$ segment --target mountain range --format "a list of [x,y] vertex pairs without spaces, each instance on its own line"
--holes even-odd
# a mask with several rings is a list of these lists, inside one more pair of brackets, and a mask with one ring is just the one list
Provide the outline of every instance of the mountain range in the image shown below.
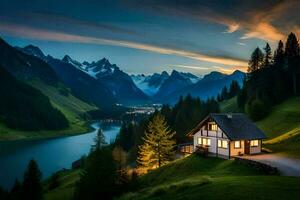
[[242,71],[236,71],[229,75],[218,72],[212,72],[206,75],[202,78],[190,73],[179,72],[174,69],[170,74],[165,71],[148,75],[141,74],[135,75],[130,75],[123,71],[115,64],[111,64],[108,59],[102,58],[97,61],[89,62],[80,62],[66,55],[61,59],[55,58],[50,55],[45,55],[38,47],[31,45],[26,46],[22,48],[18,47],[12,47],[2,40],[0,44],[1,55],[0,56],[2,66],[6,67],[6,70],[18,78],[24,80],[34,78],[38,78],[49,84],[57,84],[58,82],[71,89],[72,94],[86,102],[93,104],[103,109],[116,104],[131,105],[151,103],[173,103],[177,101],[179,97],[189,95],[205,99],[216,96],[224,86],[228,86],[234,79],[241,85],[245,75]]
[[233,80],[236,80],[241,86],[245,77],[245,73],[238,70],[229,75],[214,71],[200,78],[190,73],[179,72],[174,70],[169,74],[164,71],[160,74],[156,73],[146,76],[142,74],[136,75],[131,75],[134,82],[141,90],[151,98],[153,102],[159,103],[163,103],[172,104],[177,102],[180,96],[186,96],[189,94],[194,97],[198,97],[204,100],[212,97],[216,97],[225,86],[228,87]]

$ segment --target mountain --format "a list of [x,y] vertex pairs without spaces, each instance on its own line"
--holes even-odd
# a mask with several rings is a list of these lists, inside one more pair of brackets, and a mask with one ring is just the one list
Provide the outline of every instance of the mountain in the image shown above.
[[155,73],[152,75],[145,76],[144,74],[138,75],[131,75],[131,77],[136,86],[140,89],[146,94],[151,97],[155,95],[156,94],[163,83],[169,76],[170,75],[166,72],[164,70],[161,74]]
[[70,64],[59,59],[54,58],[48,55],[46,59],[48,64],[52,67],[63,82],[66,85],[71,89],[75,96],[93,104],[97,105],[100,109],[110,108],[116,101],[113,95],[106,86],[105,86],[86,73]]
[[121,70],[117,65],[110,63],[108,59],[104,58],[96,62],[90,62],[92,63],[86,62],[81,63],[73,59],[69,56],[65,56],[62,60],[63,62],[71,65],[78,69],[82,72],[96,80],[99,85],[103,85],[111,92],[118,103],[125,104],[133,105],[134,104],[145,103],[149,101],[149,97],[142,92],[134,83],[129,75]]
[[242,72],[238,70],[236,70],[236,71],[229,75],[223,74],[219,72],[210,72],[212,73],[206,75],[200,80],[197,83],[188,85],[187,86],[169,93],[159,100],[163,103],[175,103],[181,95],[182,96],[186,96],[189,94],[194,97],[198,97],[203,100],[207,99],[211,97],[216,97],[222,89],[222,88],[226,86],[228,87],[233,80],[236,80],[241,86],[243,83],[243,81],[245,77],[245,73]]
[[29,55],[33,55],[34,56],[42,59],[42,61],[45,57],[44,53],[37,47],[32,45],[28,45],[23,48],[15,47],[18,49]]
[[156,94],[155,94],[154,98],[156,101],[160,101],[166,98],[171,94],[176,91],[180,90],[188,86],[193,85],[193,80],[196,78],[194,76],[192,80],[191,78],[191,74],[179,72],[175,70],[173,70],[171,74],[163,83]]
[[[89,117],[88,112],[98,109],[95,104],[91,105],[92,101],[84,101],[79,95],[74,96],[74,94],[56,73],[56,72],[47,62],[47,56],[37,47],[30,45],[24,48],[14,48],[1,39],[0,42],[0,65],[8,72],[20,81],[40,91],[44,95],[48,97],[52,106],[64,114],[69,122],[69,128],[58,131],[47,132],[47,134],[57,135],[84,132],[85,132],[89,129],[84,120]],[[38,136],[42,137],[41,133],[31,135],[26,132],[18,131],[18,132],[13,129],[9,129],[5,128],[10,138],[24,138]],[[111,100],[103,95],[101,101],[106,102],[106,99]],[[51,119],[53,122],[61,120],[58,119]],[[90,84],[89,88],[97,88]],[[4,125],[0,123],[0,130]],[[70,68],[74,68],[72,65]]]
[[49,100],[49,98],[44,95],[38,90],[29,85],[24,82],[18,80],[9,73],[4,67],[0,66],[0,92],[1,96],[0,101],[0,119],[7,127],[15,129],[28,131],[31,130],[58,130],[69,126],[68,122],[64,115],[57,109],[52,106]]
[[[56,84],[59,80],[59,79],[55,72],[49,65],[39,58],[34,56],[29,55],[7,44],[4,40],[0,38],[0,63],[7,71],[18,79],[26,81],[26,80],[39,79],[44,82],[48,84]],[[36,54],[35,50],[31,52]]]

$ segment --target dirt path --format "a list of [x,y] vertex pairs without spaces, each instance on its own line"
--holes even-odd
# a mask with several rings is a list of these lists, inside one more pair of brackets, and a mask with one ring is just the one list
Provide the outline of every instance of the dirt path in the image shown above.
[[255,155],[247,156],[243,156],[243,158],[245,158],[261,162],[277,168],[283,174],[281,175],[290,176],[300,176],[300,159],[286,157],[282,155],[272,154],[264,154],[260,155]]

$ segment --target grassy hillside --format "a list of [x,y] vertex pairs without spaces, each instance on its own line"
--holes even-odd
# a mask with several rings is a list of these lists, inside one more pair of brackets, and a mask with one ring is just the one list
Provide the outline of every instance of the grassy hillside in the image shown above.
[[265,146],[270,149],[277,153],[283,153],[292,156],[300,157],[300,97],[296,97],[289,99],[284,102],[283,103],[272,108],[272,110],[268,117],[256,123],[267,135],[269,139],[265,142]]
[[65,115],[69,122],[70,127],[66,129],[57,131],[19,131],[7,128],[3,123],[0,123],[0,140],[8,140],[29,139],[33,139],[58,136],[65,135],[70,135],[82,133],[88,131],[89,127],[84,119],[84,114],[88,111],[98,109],[94,106],[86,103],[77,98],[70,94],[66,95],[59,91],[60,89],[47,85],[39,81],[34,81],[30,83],[30,84],[41,91],[47,96],[49,97],[51,102],[53,106],[57,108]]
[[127,200],[131,199],[142,200],[159,200],[163,199],[166,200],[170,199],[174,200],[185,199],[193,200],[200,199],[245,199],[243,200],[252,199],[293,199],[300,195],[299,186],[300,182],[300,178],[275,176],[266,176],[248,166],[240,164],[232,160],[226,160],[214,158],[202,158],[194,156],[189,157],[175,161],[159,169],[153,171],[141,177],[139,182],[140,187],[138,191],[125,194],[118,200]]
[[238,112],[240,111],[237,105],[237,97],[233,97],[233,98],[220,102],[220,109],[222,113],[231,112]]
[[48,190],[49,182],[50,181],[46,181],[45,186],[45,200],[70,200],[72,199],[75,186],[76,182],[79,180],[80,176],[80,170],[70,170],[63,172],[59,172],[59,179],[58,177],[59,186],[56,188],[52,190]]

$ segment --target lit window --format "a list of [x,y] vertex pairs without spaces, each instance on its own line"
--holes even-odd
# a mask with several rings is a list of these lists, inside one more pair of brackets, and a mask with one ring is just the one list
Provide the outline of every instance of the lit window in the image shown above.
[[201,145],[202,143],[202,138],[198,138],[198,144]]
[[227,149],[228,145],[227,141],[225,140],[218,140],[218,147],[221,148]]
[[257,140],[251,140],[251,144],[250,142],[251,147],[258,147],[259,145],[259,141]]
[[211,144],[211,139],[207,138],[203,138],[202,140],[202,144],[205,146],[210,146]]
[[222,141],[220,140],[218,140],[218,147],[220,147],[221,149],[222,145]]
[[235,149],[240,148],[241,148],[241,141],[235,141],[234,144],[234,148],[237,148]]
[[218,130],[217,129],[217,124],[209,124],[209,130],[214,131]]

